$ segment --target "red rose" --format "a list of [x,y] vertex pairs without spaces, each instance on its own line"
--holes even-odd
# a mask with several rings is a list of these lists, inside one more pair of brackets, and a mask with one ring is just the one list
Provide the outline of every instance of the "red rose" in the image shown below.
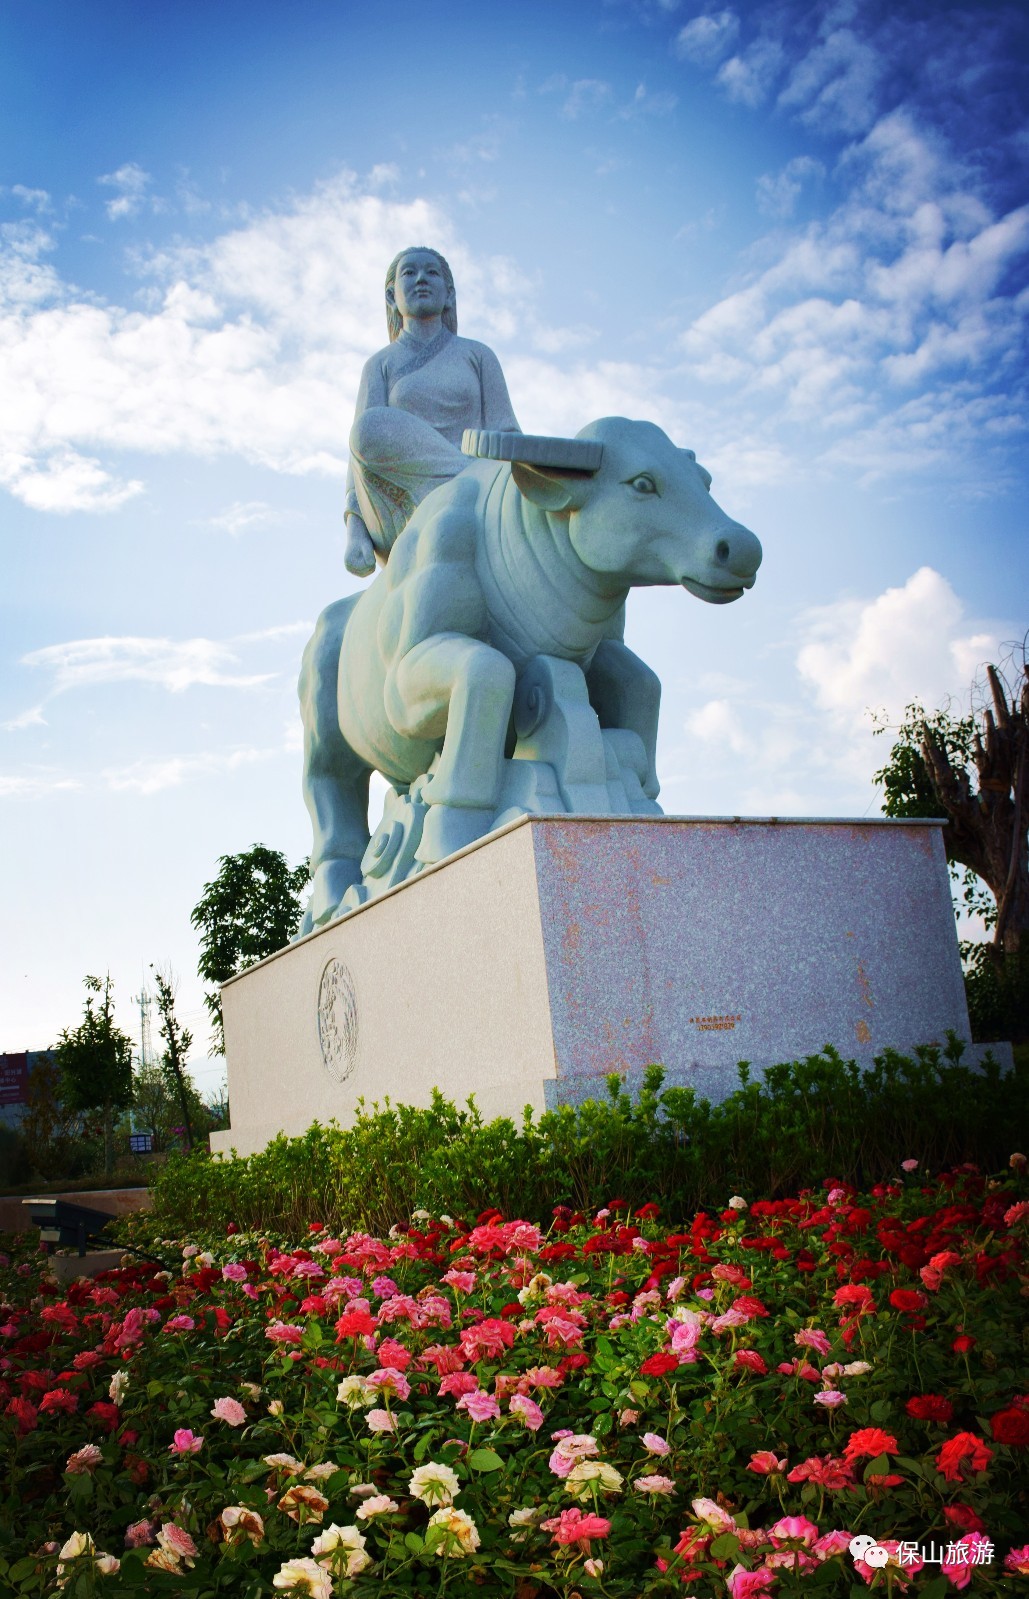
[[39,1409],[41,1413],[56,1412],[63,1411],[67,1413],[74,1413],[78,1408],[78,1400],[76,1396],[66,1389],[56,1388],[44,1394],[40,1402]]
[[752,1349],[738,1349],[734,1355],[734,1366],[750,1370],[760,1375],[765,1375],[768,1371],[767,1365],[760,1353]]
[[908,1289],[894,1289],[890,1295],[890,1303],[896,1310],[912,1313],[922,1310],[929,1302],[926,1295],[920,1291]]
[[993,1456],[993,1451],[977,1435],[961,1431],[943,1445],[936,1458],[937,1469],[949,1481],[962,1481],[962,1463],[967,1460],[970,1472],[985,1470]]
[[1029,1412],[1020,1407],[1011,1407],[998,1412],[991,1418],[990,1425],[992,1436],[999,1443],[1014,1446],[1022,1446],[1029,1445]]
[[678,1368],[679,1362],[678,1357],[670,1353],[661,1351],[656,1353],[645,1360],[640,1367],[640,1374],[644,1376],[664,1376]]
[[963,1354],[969,1351],[974,1347],[976,1340],[974,1336],[965,1334],[961,1334],[954,1339],[952,1345],[952,1349],[959,1354]]
[[897,1454],[899,1446],[894,1436],[878,1428],[872,1427],[857,1430],[851,1434],[844,1448],[844,1458],[851,1464],[864,1457],[872,1459],[883,1454]]
[[905,1403],[906,1413],[914,1419],[930,1420],[946,1426],[953,1416],[953,1404],[943,1396],[929,1394],[913,1396]]
[[944,1507],[943,1513],[946,1520],[961,1531],[977,1531],[985,1533],[986,1528],[982,1520],[972,1508],[963,1504],[959,1503]]
[[351,1337],[355,1338],[373,1333],[376,1328],[375,1319],[367,1309],[347,1310],[336,1322],[336,1341],[341,1342],[344,1338]]
[[87,1417],[94,1417],[109,1433],[119,1425],[120,1413],[118,1408],[115,1404],[97,1400],[86,1412]]
[[15,1397],[8,1402],[5,1413],[13,1417],[17,1424],[19,1433],[24,1434],[35,1429],[38,1424],[38,1420],[36,1407],[27,1399]]

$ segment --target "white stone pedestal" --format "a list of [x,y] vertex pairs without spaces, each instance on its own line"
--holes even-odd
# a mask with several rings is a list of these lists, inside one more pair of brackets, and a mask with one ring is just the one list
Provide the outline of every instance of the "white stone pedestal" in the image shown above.
[[650,1062],[664,1065],[668,1083],[688,1084],[715,1101],[737,1087],[736,1063],[746,1058],[756,1070],[833,1046],[865,1065],[887,1045],[904,1050],[970,1032],[939,822],[581,817],[525,817],[243,973],[223,987],[232,1130],[212,1136],[215,1149],[254,1152],[280,1131],[299,1135],[314,1121],[351,1120],[358,1098],[427,1104],[435,1087],[460,1104],[472,1093],[485,1116],[511,1115],[604,1095],[606,1074],[619,1072],[631,1090]]

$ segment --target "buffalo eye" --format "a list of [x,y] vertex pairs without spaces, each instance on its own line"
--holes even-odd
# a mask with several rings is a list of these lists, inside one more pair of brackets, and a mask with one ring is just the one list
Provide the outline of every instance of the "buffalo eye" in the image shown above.
[[658,493],[655,481],[649,473],[640,473],[628,481],[628,485],[636,492],[643,495],[652,495]]

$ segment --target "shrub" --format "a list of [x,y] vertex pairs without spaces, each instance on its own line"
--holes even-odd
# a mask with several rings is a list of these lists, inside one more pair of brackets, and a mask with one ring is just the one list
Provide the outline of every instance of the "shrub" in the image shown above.
[[652,1065],[634,1102],[614,1074],[608,1081],[608,1098],[515,1121],[503,1117],[485,1123],[473,1100],[460,1109],[436,1092],[429,1107],[361,1102],[352,1127],[314,1125],[300,1138],[277,1137],[260,1153],[243,1158],[171,1157],[154,1183],[154,1220],[166,1231],[241,1225],[247,1229],[294,1231],[315,1215],[333,1228],[361,1227],[383,1234],[421,1208],[436,1214],[470,1215],[496,1206],[503,1214],[547,1219],[556,1203],[586,1210],[616,1192],[636,1208],[653,1200],[671,1218],[687,1216],[730,1190],[773,1197],[820,1180],[826,1172],[863,1186],[895,1175],[901,1160],[914,1157],[928,1170],[969,1162],[994,1170],[1006,1157],[1011,1127],[1029,1125],[1029,1072],[1023,1064],[1006,1076],[989,1057],[981,1070],[964,1066],[956,1039],[944,1051],[928,1046],[907,1057],[887,1050],[867,1072],[831,1050],[770,1069],[762,1081],[752,1081],[746,1062],[739,1066],[740,1087],[722,1103],[712,1104],[688,1088],[663,1087],[664,1069]]

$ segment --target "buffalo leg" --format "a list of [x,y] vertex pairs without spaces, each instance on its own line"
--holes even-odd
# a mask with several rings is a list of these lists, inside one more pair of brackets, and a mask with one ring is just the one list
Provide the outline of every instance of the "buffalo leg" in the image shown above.
[[658,676],[621,641],[606,638],[598,646],[587,674],[589,697],[603,728],[624,728],[636,733],[642,740],[647,757],[648,771],[642,786],[647,798],[656,799],[659,789],[656,771],[656,747],[661,688]]
[[318,621],[315,632],[305,651],[298,688],[304,729],[303,795],[312,821],[313,840],[310,864],[313,882],[310,900],[301,928],[301,936],[332,919],[347,888],[361,880],[360,864],[369,839],[367,819],[370,770],[354,752],[339,731],[338,684],[340,651],[346,622],[358,596],[352,596],[327,608]]
[[405,737],[444,739],[438,766],[422,793],[429,807],[418,855],[422,861],[439,860],[488,831],[498,803],[502,762],[515,685],[515,669],[507,657],[481,641],[456,633],[439,633],[412,648],[386,677],[386,707],[392,725]]

